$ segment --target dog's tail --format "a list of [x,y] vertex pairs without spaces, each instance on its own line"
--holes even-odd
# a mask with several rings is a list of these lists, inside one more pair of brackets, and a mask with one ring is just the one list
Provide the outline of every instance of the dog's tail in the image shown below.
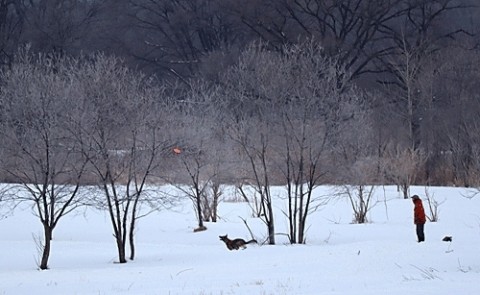
[[258,242],[254,239],[251,240],[246,242],[246,244],[255,243],[256,243]]

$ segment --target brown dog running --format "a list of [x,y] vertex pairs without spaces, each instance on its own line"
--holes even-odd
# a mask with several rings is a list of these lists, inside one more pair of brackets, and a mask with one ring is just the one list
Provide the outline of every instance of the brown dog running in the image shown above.
[[258,242],[254,239],[253,239],[249,241],[245,241],[245,240],[240,238],[234,239],[232,240],[228,238],[228,235],[223,235],[225,236],[219,236],[220,240],[222,240],[226,245],[229,250],[237,250],[240,248],[245,249],[247,244],[252,243],[256,243]]

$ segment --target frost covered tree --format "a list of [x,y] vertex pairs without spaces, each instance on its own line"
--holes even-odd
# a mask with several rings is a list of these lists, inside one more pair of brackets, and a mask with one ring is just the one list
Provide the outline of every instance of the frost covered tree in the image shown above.
[[81,152],[81,147],[75,139],[75,134],[79,131],[73,122],[73,118],[84,115],[78,112],[83,101],[78,96],[79,88],[72,74],[77,66],[78,60],[52,55],[32,55],[26,50],[19,53],[11,67],[1,72],[2,85],[0,95],[1,104],[0,115],[2,122],[0,130],[3,158],[2,169],[9,180],[22,186],[22,190],[14,196],[14,201],[32,203],[33,212],[39,219],[43,227],[44,238],[38,242],[42,252],[38,267],[43,270],[48,268],[53,232],[63,217],[74,210],[80,203],[80,187],[86,168],[87,160]]
[[186,196],[192,200],[198,223],[197,231],[206,229],[204,222],[217,222],[217,208],[222,196],[223,185],[232,182],[236,170],[232,160],[233,154],[232,144],[227,138],[224,131],[224,115],[218,107],[220,95],[219,87],[200,80],[190,80],[188,89],[177,103],[174,111],[177,115],[174,123],[176,127],[175,137],[178,150],[174,157],[178,166],[168,177],[168,182],[177,186]]
[[275,104],[277,110],[279,126],[277,136],[280,140],[279,144],[274,148],[279,157],[277,166],[282,173],[286,186],[288,201],[288,208],[286,214],[289,220],[290,231],[289,235],[291,243],[306,243],[307,216],[325,204],[326,200],[314,195],[314,191],[317,186],[323,183],[327,174],[331,174],[328,158],[333,154],[333,147],[338,145],[340,135],[346,123],[350,121],[357,109],[357,95],[349,83],[349,75],[342,64],[335,58],[327,57],[322,46],[313,39],[300,45],[286,47],[280,60],[271,64],[272,79],[271,83],[279,84],[276,94],[272,96],[276,98]]
[[[352,112],[352,118],[343,124],[342,124],[339,138],[334,148],[336,161],[336,178],[339,184],[337,188],[339,196],[347,198],[351,206],[353,213],[353,223],[364,223],[368,222],[368,214],[371,209],[376,203],[373,198],[377,183],[382,180],[383,164],[380,160],[376,152],[378,145],[375,135],[375,130],[372,126],[373,122],[371,111],[364,103],[358,103]],[[365,102],[364,98],[357,101]],[[367,95],[358,93],[358,96]]]
[[348,84],[349,77],[343,66],[335,59],[326,56],[321,45],[313,39],[298,45],[284,47],[282,53],[268,51],[266,44],[254,44],[243,54],[238,65],[229,72],[224,83],[227,87],[226,112],[232,111],[230,129],[232,137],[242,149],[243,154],[250,163],[250,184],[254,186],[265,207],[264,216],[267,226],[273,218],[271,205],[271,194],[268,187],[274,183],[284,184],[288,201],[288,207],[285,213],[289,221],[289,238],[291,243],[304,243],[308,215],[322,205],[322,201],[314,196],[313,192],[328,172],[328,157],[339,134],[341,125],[348,121],[355,109],[356,96],[353,90]]
[[239,174],[245,177],[241,180],[242,186],[251,188],[259,198],[261,217],[267,228],[268,244],[275,244],[275,229],[273,200],[271,189],[274,177],[273,173],[273,158],[274,154],[272,148],[275,143],[272,134],[275,119],[274,102],[265,96],[269,90],[268,81],[271,68],[266,68],[262,66],[270,62],[268,52],[253,46],[243,54],[238,64],[233,67],[224,77],[223,83],[225,92],[224,99],[220,104],[222,112],[228,116],[225,124],[228,136],[238,148],[241,159],[237,170],[246,172]]
[[[134,237],[136,224],[139,218],[148,212],[151,208],[142,208],[142,204],[150,200],[152,193],[147,184],[148,180],[159,167],[161,158],[167,147],[166,136],[163,130],[168,130],[167,122],[170,118],[163,102],[168,101],[163,89],[156,86],[154,81],[137,72],[128,69],[119,59],[100,54],[93,57],[91,62],[86,62],[78,72],[78,79],[81,83],[85,102],[81,107],[86,114],[78,123],[83,128],[77,135],[77,139],[81,144],[85,157],[89,159],[89,167],[95,182],[102,192],[101,197],[91,200],[96,207],[106,208],[109,215],[118,252],[119,263],[127,263],[126,246],[130,245],[130,259],[134,259],[135,255]],[[157,97],[164,97],[163,101],[157,101]]]

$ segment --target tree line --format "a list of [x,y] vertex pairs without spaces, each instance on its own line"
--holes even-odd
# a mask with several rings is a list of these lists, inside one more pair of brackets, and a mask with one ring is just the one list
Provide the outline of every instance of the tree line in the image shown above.
[[[346,194],[369,198],[368,185],[397,184],[407,198],[411,184],[479,186],[480,146],[478,88],[480,53],[478,49],[478,10],[474,1],[448,0],[429,0],[255,1],[143,1],[58,1],[54,0],[18,1],[2,0],[0,4],[1,71],[0,80],[0,164],[2,181],[21,184],[27,193],[13,198],[31,203],[44,228],[44,245],[40,268],[47,269],[52,236],[59,219],[77,207],[86,204],[108,209],[120,262],[127,262],[126,246],[130,245],[130,260],[135,256],[134,230],[143,204],[155,208],[169,202],[168,194],[160,195],[151,191],[149,184],[175,184],[194,202],[200,230],[204,221],[214,221],[222,184],[234,184],[246,199],[256,206],[257,216],[264,220],[268,233],[268,243],[275,244],[274,211],[270,186],[285,185],[288,204],[289,238],[292,243],[304,243],[308,215],[322,204],[311,193],[320,184],[349,184]],[[86,197],[77,195],[89,184],[102,191]]]
[[[359,89],[372,93],[363,98],[373,117],[372,128],[376,129],[379,156],[399,156],[407,147],[414,154],[422,153],[421,165],[411,181],[424,183],[472,186],[475,181],[475,147],[471,124],[477,113],[476,85],[479,43],[480,11],[475,0],[413,0],[392,1],[386,0],[298,1],[276,0],[259,1],[201,0],[147,0],[54,0],[18,1],[4,0],[0,2],[0,63],[5,68],[11,67],[19,48],[28,45],[31,52],[47,54],[52,53],[74,57],[100,52],[121,58],[129,68],[136,69],[173,87],[191,88],[191,80],[200,78],[213,84],[220,84],[222,75],[238,62],[244,51],[255,42],[261,42],[263,47],[272,53],[285,54],[285,49],[314,40],[322,47],[322,54],[335,59],[345,70],[348,79],[337,77],[355,84]],[[395,155],[388,155],[393,148],[387,145],[397,145]],[[276,84],[289,82],[278,80]]]

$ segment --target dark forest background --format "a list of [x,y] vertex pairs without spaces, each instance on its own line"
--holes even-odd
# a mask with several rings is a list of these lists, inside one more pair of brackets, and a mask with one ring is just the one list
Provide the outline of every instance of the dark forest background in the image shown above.
[[[313,180],[317,183],[393,183],[407,187],[412,184],[475,186],[480,183],[480,3],[475,0],[60,0],[0,0],[0,57],[2,92],[3,180],[8,181],[39,181],[38,172],[52,169],[45,158],[51,142],[34,143],[32,137],[42,134],[63,134],[57,141],[65,140],[65,133],[105,135],[107,129],[117,135],[98,141],[86,137],[76,138],[77,158],[87,157],[88,176],[81,175],[85,182],[97,182],[93,170],[101,174],[102,170],[94,160],[92,142],[98,143],[105,160],[138,148],[135,136],[142,134],[143,150],[159,148],[151,156],[155,163],[147,172],[158,181],[215,181],[222,183],[240,183],[255,180],[263,184]],[[45,151],[40,155],[29,154],[29,148]],[[171,153],[172,147],[181,147],[182,154]],[[153,164],[137,158],[138,165]],[[61,112],[67,112],[69,117],[54,117]],[[72,182],[70,174],[59,179]],[[97,122],[92,127],[84,122]]]

